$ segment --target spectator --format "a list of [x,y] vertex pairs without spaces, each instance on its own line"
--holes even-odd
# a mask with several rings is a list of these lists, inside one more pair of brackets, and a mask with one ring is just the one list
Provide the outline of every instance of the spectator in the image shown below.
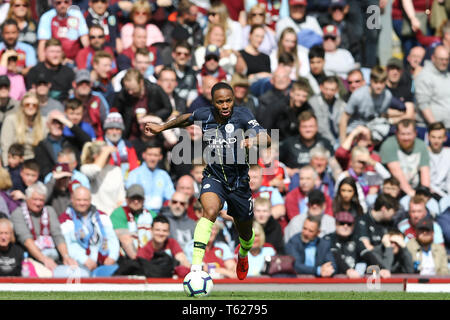
[[398,99],[405,104],[406,110],[405,112],[398,110],[389,110],[389,116],[394,124],[403,119],[413,119],[416,117],[415,112],[414,97],[411,89],[412,87],[412,81],[403,76],[404,70],[403,63],[400,59],[396,58],[392,58],[388,60],[386,67],[387,75],[387,79],[386,86],[391,92],[393,96]]
[[194,177],[189,174],[187,174],[182,176],[177,179],[176,184],[175,190],[184,194],[187,196],[187,208],[186,206],[187,217],[195,221],[199,220],[198,219],[195,214],[194,209],[194,204],[198,201],[198,197],[195,196],[195,182]]
[[242,106],[247,108],[251,113],[255,115],[260,102],[258,100],[250,91],[250,84],[248,78],[238,73],[234,73],[230,81],[230,84],[233,89],[235,97],[235,106]]
[[[312,31],[314,36],[322,36],[322,31],[319,24],[317,20],[314,16],[306,14],[306,8],[308,4],[308,0],[289,0],[289,17],[286,17],[279,20],[276,25],[276,34],[278,39],[285,28],[291,27],[298,33],[303,30]],[[305,38],[307,35],[312,36],[310,33],[305,33]]]
[[214,85],[220,81],[214,76],[212,75],[204,75],[203,77],[202,75],[201,85],[199,88],[199,94],[190,105],[187,110],[189,113],[193,113],[196,109],[203,107],[208,107],[206,106],[212,107],[212,101],[211,90]]
[[92,83],[92,90],[101,94],[110,104],[114,97],[115,92],[111,82],[112,72],[113,57],[108,53],[104,51],[97,51],[94,56],[92,63],[92,70],[90,74]]
[[309,72],[308,49],[298,44],[297,34],[293,28],[289,27],[284,29],[280,36],[276,47],[270,55],[271,61],[271,67],[272,71],[276,70],[278,66],[278,62],[283,53],[287,53],[291,55],[294,60],[294,64],[290,76],[291,80],[296,81],[299,76],[306,76]]
[[421,46],[416,46],[410,49],[410,51],[406,58],[406,62],[407,64],[405,68],[406,72],[405,77],[411,80],[415,80],[422,70],[423,68],[423,64],[424,58],[426,54],[426,50]]
[[[391,176],[390,178],[384,180],[383,183],[381,191],[383,193],[391,196],[396,200],[397,200],[399,203],[402,198],[401,195],[400,183],[395,177]],[[397,211],[394,216],[394,225],[397,226],[399,222],[403,220],[408,217],[408,209],[404,210],[403,205],[399,205]]]
[[225,27],[221,24],[210,24],[206,32],[204,45],[196,49],[194,54],[195,62],[195,67],[197,70],[201,69],[205,62],[205,58],[208,57],[206,53],[209,46],[212,45],[216,46],[219,50],[219,54],[218,59],[219,65],[224,71],[226,73],[231,76],[234,72],[234,68],[237,61],[237,58],[231,47],[226,44],[227,37],[225,31]]
[[175,91],[182,99],[186,99],[188,108],[192,102],[198,96],[197,87],[196,73],[189,64],[191,57],[192,48],[186,41],[180,41],[175,43],[171,55],[173,59],[173,62],[171,66],[176,72],[178,85],[175,89]]
[[446,88],[450,85],[449,70],[448,72],[449,62],[449,51],[445,46],[441,45],[436,47],[430,61],[425,61],[423,69],[414,81],[415,87],[415,95],[418,108],[422,117],[418,125],[419,126],[423,127],[423,123],[430,124],[438,121],[442,121],[447,129],[450,129],[450,119],[448,111],[448,106],[450,102],[450,96],[445,88]]
[[[52,169],[56,165],[58,153],[65,147],[70,147],[77,151],[78,157],[85,143],[91,140],[88,134],[87,134],[78,126],[74,125],[71,121],[66,118],[64,114],[57,110],[53,111],[52,110],[47,118],[48,134],[34,149],[35,158],[39,165],[40,169],[40,179],[42,180]],[[63,136],[63,130],[65,126],[72,132],[73,136],[71,137],[67,137]]]
[[276,221],[271,213],[271,209],[272,205],[269,199],[261,197],[254,198],[254,220],[262,226],[266,237],[265,241],[273,246],[277,254],[284,254],[283,231],[280,224]]
[[262,169],[263,176],[262,179],[262,186],[271,187],[277,188],[280,194],[284,196],[287,192],[290,186],[291,182],[290,178],[286,172],[286,166],[278,160],[279,156],[279,152],[278,143],[272,141],[270,147],[267,147],[260,149],[260,157],[258,160],[258,164]]
[[445,125],[441,122],[437,122],[429,125],[428,130],[430,165],[430,188],[435,198],[439,200],[443,197],[447,197],[450,196],[450,163],[447,162],[450,157],[450,148],[443,146],[447,139]]
[[85,143],[81,155],[81,164],[80,171],[88,177],[92,191],[91,195],[92,199],[92,203],[95,207],[110,216],[112,211],[124,202],[125,196],[124,180],[120,167],[110,165],[109,162],[110,155],[118,149],[114,146],[109,146],[103,141],[98,141],[94,142],[89,142]]
[[320,190],[314,189],[308,193],[307,212],[294,216],[284,230],[284,242],[287,243],[293,236],[301,231],[303,227],[306,217],[317,217],[320,221],[320,225],[319,236],[322,237],[326,235],[335,231],[335,219],[330,215],[325,213],[327,202],[324,194]]
[[[421,220],[428,216],[431,217],[427,211],[426,202],[423,196],[415,195],[410,199],[409,204],[409,208],[408,217],[398,223],[398,229],[404,234],[406,243],[413,239],[417,238],[417,226],[420,220]],[[433,222],[433,243],[440,244],[444,243],[443,233],[441,228],[437,222]]]
[[[57,159],[57,163],[66,164],[69,166],[69,170],[72,171],[71,182],[77,182],[86,188],[90,189],[90,185],[89,180],[86,175],[77,170],[79,162],[77,158],[76,153],[72,148],[68,147],[62,149],[58,154]],[[52,171],[45,176],[44,181],[47,184],[51,180],[53,176]]]
[[252,277],[256,277],[261,276],[262,272],[264,271],[266,258],[268,256],[275,256],[276,252],[274,248],[266,243],[266,239],[264,230],[262,226],[258,222],[254,221],[253,223],[254,237],[255,238],[252,247],[249,252],[249,265],[248,276]]
[[8,152],[8,161],[5,167],[8,171],[11,179],[14,185],[20,185],[20,171],[22,167],[24,160],[24,146],[18,143],[14,143],[9,147]]
[[[109,105],[101,93],[92,90],[92,83],[89,71],[85,69],[80,70],[77,70],[75,78],[72,84],[74,91],[74,97],[80,101],[82,106],[83,106],[82,121],[91,125],[94,130],[95,137],[100,137],[104,135],[103,128],[103,124],[109,111]],[[73,110],[74,113],[79,113],[80,103],[75,100],[69,104],[66,103],[67,108]],[[89,130],[84,124],[85,130]]]
[[18,53],[14,50],[6,50],[2,55],[0,61],[0,75],[7,75],[11,83],[10,96],[15,99],[20,100],[26,92],[25,85],[24,77],[19,73],[17,65],[18,57]]
[[398,104],[394,101],[393,103],[392,93],[386,89],[387,72],[381,67],[375,67],[371,70],[370,79],[370,86],[363,86],[353,92],[349,99],[339,125],[339,129],[340,141],[344,141],[347,135],[355,128],[359,125],[367,125],[371,121],[377,121],[385,130],[382,141],[389,131],[389,125],[388,120],[390,108],[401,109],[402,103]]
[[[94,128],[88,122],[84,121],[83,122],[84,106],[80,99],[74,98],[69,98],[66,102],[64,108],[64,113],[67,119],[72,122],[74,126],[77,126],[90,137],[91,141],[92,140],[96,139],[96,134]],[[64,127],[63,132],[64,137],[73,137],[73,133],[71,131],[68,127]],[[79,150],[78,156],[80,152]]]
[[167,207],[163,207],[160,211],[159,214],[166,217],[169,221],[170,225],[170,237],[176,240],[183,250],[188,243],[193,240],[194,232],[196,224],[194,220],[188,217],[187,213],[187,209],[189,202],[188,196],[180,191],[175,191],[172,196]]
[[60,40],[54,38],[46,40],[43,45],[43,49],[42,58],[38,64],[31,68],[26,77],[27,82],[26,83],[27,89],[31,88],[33,83],[35,83],[40,74],[44,74],[47,79],[51,79],[51,89],[49,95],[50,97],[63,102],[68,97],[69,91],[72,87],[72,82],[74,79],[75,75],[71,68],[63,64],[63,58],[64,54],[62,45]]
[[10,175],[6,169],[0,166],[0,211],[9,219],[13,211],[18,207],[18,203],[12,199],[10,192],[13,185]]
[[121,256],[135,259],[137,254],[137,250],[145,246],[151,239],[152,235],[150,231],[153,220],[156,216],[156,212],[148,210],[144,208],[145,195],[143,187],[137,184],[134,184],[129,187],[126,192],[126,205],[116,208],[110,216],[113,227],[120,242],[121,248]]
[[8,76],[4,75],[0,77],[0,130],[4,120],[8,115],[16,112],[19,108],[19,101],[10,97],[10,93],[11,83]]
[[119,33],[119,24],[116,18],[119,11],[127,12],[131,11],[132,3],[127,1],[120,1],[110,5],[108,0],[89,0],[89,8],[86,10],[85,17],[87,25],[90,29],[94,25],[99,25],[103,28],[107,46],[114,48],[119,55],[123,49],[122,41]]
[[3,42],[0,42],[0,56],[9,51],[15,51],[17,55],[17,73],[24,76],[28,73],[29,69],[37,64],[36,52],[32,45],[23,42],[19,40],[19,33],[20,29],[18,24],[15,19],[7,19],[2,25],[2,36]]
[[219,24],[223,26],[226,33],[226,45],[232,50],[238,51],[245,47],[245,44],[242,40],[244,34],[240,23],[231,19],[226,5],[219,1],[213,1],[207,15],[208,19],[208,26],[214,24]]
[[259,51],[258,47],[259,48],[264,38],[265,31],[263,25],[255,25],[251,27],[249,35],[249,44],[243,49],[238,51],[238,58],[236,66],[236,71],[244,75],[248,76],[250,83],[252,83],[261,78],[266,78],[270,77],[271,69],[270,63],[270,59],[268,55]]
[[331,243],[331,250],[337,266],[336,274],[344,274],[351,279],[359,278],[362,276],[359,265],[359,255],[356,237],[354,231],[355,218],[352,214],[346,211],[336,212],[336,226],[335,224],[336,231],[328,234],[323,238]]
[[262,3],[257,3],[251,7],[247,14],[247,24],[243,27],[242,32],[242,37],[241,42],[243,47],[248,46],[249,36],[250,30],[253,25],[263,25],[265,31],[263,40],[261,44],[258,49],[261,52],[266,54],[270,56],[273,52],[277,51],[277,43],[274,30],[266,24],[266,6]]
[[148,210],[152,210],[158,213],[160,210],[165,200],[171,199],[175,190],[172,182],[168,174],[165,170],[157,168],[157,164],[162,158],[162,147],[155,143],[148,143],[142,153],[142,157],[144,161],[142,165],[134,170],[129,174],[126,186],[128,187],[135,183],[142,185],[145,191],[145,200],[144,207]]
[[[406,247],[406,244],[403,238],[403,234],[399,231],[394,229],[384,235],[381,241],[381,244],[377,245],[373,250],[376,257],[381,261],[380,268],[386,270],[388,270],[391,274],[396,273],[405,274],[410,273],[414,273],[413,261],[410,253]],[[390,274],[385,270],[386,276]]]
[[[52,170],[52,177],[46,184],[47,189],[46,204],[50,206],[54,209],[58,216],[58,217],[65,212],[67,208],[70,204],[70,195],[72,172],[70,169],[68,164],[64,163],[57,163]],[[78,183],[80,182],[74,181],[73,183]]]
[[100,140],[104,140],[107,144],[107,145],[116,147],[116,152],[111,154],[109,161],[110,165],[117,166],[121,168],[124,179],[126,181],[130,172],[139,166],[139,161],[135,150],[131,143],[127,140],[123,139],[122,135],[125,128],[122,117],[119,113],[113,112],[108,114],[103,126],[105,134]]
[[278,123],[276,127],[280,129],[280,139],[282,140],[291,136],[298,134],[298,130],[299,126],[298,119],[299,115],[304,111],[312,111],[312,108],[308,100],[309,96],[310,86],[307,79],[300,78],[296,81],[292,82],[291,87],[289,91],[289,107],[284,109],[284,115],[280,118]]
[[41,115],[47,117],[51,110],[58,110],[64,113],[64,105],[60,101],[53,98],[49,96],[51,89],[52,84],[51,83],[51,79],[47,78],[44,73],[40,73],[34,80],[34,81],[31,85],[39,101],[39,107]]
[[430,187],[429,153],[424,142],[416,137],[415,122],[414,120],[405,119],[400,121],[396,125],[396,134],[386,139],[381,146],[380,153],[382,159],[382,163],[386,165],[392,175],[400,181],[400,187],[405,194],[412,196],[416,193],[414,190],[419,184],[425,186]]
[[129,69],[122,80],[123,85],[122,90],[115,95],[114,101],[112,104],[111,112],[116,111],[122,115],[125,125],[125,129],[123,134],[124,138],[129,139],[139,137],[139,126],[136,113],[139,108],[143,108],[145,110],[145,114],[151,113],[159,117],[164,121],[166,120],[171,113],[172,108],[168,97],[161,87],[146,80],[138,70],[134,69]]
[[354,91],[355,91],[361,87],[366,86],[366,82],[364,78],[364,76],[360,68],[356,69],[354,69],[348,72],[347,77],[347,81],[349,93],[345,98],[346,102],[348,99]]
[[309,66],[310,72],[304,77],[307,79],[310,86],[310,92],[313,94],[320,94],[320,89],[319,84],[323,81],[326,76],[324,69],[325,63],[325,52],[324,48],[320,45],[315,46],[311,47],[308,53]]
[[336,196],[333,200],[333,212],[338,212],[345,211],[351,213],[354,218],[360,217],[365,213],[363,208],[360,203],[358,196],[358,191],[357,186],[355,180],[351,177],[346,177],[340,181],[336,192]]
[[11,0],[10,3],[10,7],[8,12],[7,19],[13,19],[16,21],[19,28],[19,41],[26,43],[36,48],[37,42],[37,26],[36,21],[32,19],[31,5],[30,1],[26,0]]
[[[236,278],[236,262],[234,258],[233,253],[225,242],[218,239],[219,233],[223,230],[224,226],[221,220],[217,219],[212,228],[210,238],[206,246],[205,254],[203,262],[204,262],[204,271],[208,272],[214,278]],[[193,240],[185,246],[185,253],[189,262],[192,261]]]
[[[289,221],[295,216],[299,214],[303,214],[307,212],[308,196],[309,192],[315,189],[315,185],[318,178],[317,173],[312,166],[306,165],[300,169],[299,174],[300,177],[299,186],[288,193],[285,200],[287,221]],[[325,194],[325,198],[326,204],[325,213],[333,217],[332,206],[332,200]]]
[[288,89],[291,83],[289,76],[290,69],[285,67],[279,66],[270,77],[270,82],[273,86],[273,88],[269,90],[259,97],[259,105],[255,116],[259,123],[266,129],[275,129],[277,124],[285,112],[286,107],[289,105],[289,91]]
[[28,187],[38,182],[40,167],[34,159],[29,159],[24,162],[20,169],[20,179],[17,184],[13,184],[11,193],[10,194],[13,200],[17,201],[26,199],[25,192]]
[[[13,212],[11,216],[18,242],[24,247],[31,257],[35,259],[41,263],[54,274],[63,273],[68,270],[68,266],[73,266],[77,264],[71,256],[73,254],[68,252],[68,248],[65,241],[57,215],[52,207],[44,205],[47,192],[47,189],[42,182],[37,182],[27,188],[25,201]],[[62,261],[66,268],[57,265],[60,260],[62,256]]]
[[341,39],[341,34],[337,26],[333,25],[327,25],[323,27],[323,47],[325,51],[325,64],[324,68],[325,72],[335,75],[345,80],[348,72],[357,67],[354,58],[350,52],[346,49],[340,47]]
[[231,80],[231,75],[225,70],[220,66],[219,62],[221,55],[219,47],[213,44],[207,45],[204,57],[204,63],[200,67],[199,72],[197,75],[197,82],[199,86],[202,86],[202,78],[207,75],[211,75],[215,77],[219,81],[227,81],[227,82]]
[[81,12],[81,11],[71,8],[72,0],[59,1],[53,0],[54,8],[44,13],[40,18],[37,32],[38,44],[38,55],[39,61],[43,62],[46,58],[45,50],[47,41],[53,38],[58,39],[61,43],[65,57],[64,61],[72,65],[74,64],[74,60],[78,51],[83,47],[89,47],[88,28],[85,19]]
[[14,230],[13,223],[9,220],[1,217],[0,222],[0,276],[17,276],[21,276],[22,264],[24,253],[23,248],[19,245],[15,243]]
[[285,215],[286,211],[284,204],[284,200],[282,196],[279,192],[277,188],[272,187],[268,186],[262,186],[263,176],[263,170],[259,165],[255,164],[250,166],[248,174],[250,179],[249,183],[253,198],[257,198],[259,197],[269,199],[271,203],[271,210],[270,212],[274,219],[278,221],[282,219]]
[[337,272],[337,267],[331,250],[331,246],[329,241],[319,237],[320,229],[320,218],[316,217],[307,217],[303,225],[302,232],[295,235],[290,239],[286,245],[286,251],[289,255],[293,256],[295,260],[294,267],[297,274],[307,274],[325,278],[331,277]]
[[289,168],[288,171],[289,176],[292,176],[300,168],[310,163],[310,158],[309,153],[311,149],[319,145],[322,146],[332,154],[334,151],[332,146],[328,140],[323,137],[318,131],[318,123],[317,118],[312,111],[303,111],[298,117],[299,124],[298,129],[299,134],[284,139],[280,144],[280,161],[284,163]]
[[182,249],[176,239],[169,237],[170,231],[170,222],[165,216],[158,216],[153,220],[151,229],[152,237],[143,248],[140,248],[137,253],[137,257],[149,260],[153,258],[156,252],[160,252],[162,251],[169,255],[172,259],[176,260],[179,264],[175,269],[175,272],[178,276],[183,277],[188,273],[191,265]]
[[186,99],[181,98],[176,91],[177,85],[178,87],[177,76],[175,70],[170,67],[165,67],[159,72],[158,77],[157,84],[162,88],[169,98],[170,103],[172,107],[172,112],[169,118],[179,115],[186,112],[187,107],[187,103]]
[[152,17],[152,12],[150,3],[147,1],[139,0],[133,3],[131,10],[129,14],[129,19],[132,21],[123,25],[120,30],[120,37],[123,45],[123,49],[126,49],[130,47],[132,43],[132,35],[135,27],[140,26],[145,27],[147,33],[146,42],[146,46],[148,47],[155,43],[164,42],[164,37],[161,31],[155,24],[149,23]]
[[444,247],[434,242],[434,223],[431,218],[427,217],[420,220],[416,226],[417,238],[409,241],[406,246],[408,250],[413,258],[415,272],[421,275],[431,276],[438,275],[440,276],[449,274],[447,256]]
[[320,84],[320,89],[321,93],[312,97],[308,101],[318,120],[318,129],[322,136],[330,141],[333,146],[338,143],[339,135],[339,122],[345,107],[345,101],[338,96],[339,84],[338,80],[336,76],[327,76]]
[[117,262],[119,255],[119,242],[115,233],[110,219],[107,214],[96,208],[91,201],[91,193],[87,188],[80,186],[74,190],[71,196],[71,204],[68,208],[65,213],[60,216],[61,228],[63,234],[70,254],[76,260],[76,264],[81,267],[83,277],[107,277],[112,275],[118,268]]
[[[86,69],[91,71],[93,67],[93,59],[97,52],[104,51],[110,54],[114,58],[114,49],[106,45],[106,37],[104,29],[100,24],[96,24],[89,27],[89,46],[82,49],[76,54],[75,62],[77,69]],[[112,68],[111,73],[117,73],[117,66],[115,60],[113,58],[112,64]]]
[[[36,95],[30,91],[24,96],[16,113],[9,114],[4,120],[2,127],[0,141],[1,139],[1,150],[8,150],[11,145],[17,142],[24,145],[25,150],[24,157],[24,161],[35,157],[33,149],[47,135],[47,128],[45,124],[45,118],[41,116],[39,108],[39,102]],[[7,154],[5,151],[2,155],[2,163],[7,163]]]

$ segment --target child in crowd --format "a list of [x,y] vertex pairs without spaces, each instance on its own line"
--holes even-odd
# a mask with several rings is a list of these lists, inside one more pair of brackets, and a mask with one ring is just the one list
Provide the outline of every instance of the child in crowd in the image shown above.
[[14,143],[9,147],[8,152],[8,163],[7,167],[6,167],[9,173],[14,186],[15,185],[20,185],[21,178],[20,177],[20,173],[24,160],[24,156],[25,150],[23,145],[18,143]]

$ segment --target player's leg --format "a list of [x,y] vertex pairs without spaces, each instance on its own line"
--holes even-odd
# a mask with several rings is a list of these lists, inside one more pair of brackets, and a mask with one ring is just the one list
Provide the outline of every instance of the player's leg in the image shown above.
[[205,252],[206,246],[210,238],[212,227],[215,221],[222,206],[222,202],[217,194],[212,192],[205,192],[200,197],[200,201],[203,207],[203,215],[197,223],[194,233],[194,245],[192,262],[192,266],[191,270],[196,271],[201,270],[203,259]]

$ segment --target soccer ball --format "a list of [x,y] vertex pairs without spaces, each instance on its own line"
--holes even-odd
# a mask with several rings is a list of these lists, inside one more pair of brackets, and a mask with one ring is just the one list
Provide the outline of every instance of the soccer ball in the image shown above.
[[210,275],[204,271],[195,271],[187,274],[183,281],[183,285],[184,291],[188,297],[200,297],[207,296],[211,292],[213,287],[213,283],[212,279]]

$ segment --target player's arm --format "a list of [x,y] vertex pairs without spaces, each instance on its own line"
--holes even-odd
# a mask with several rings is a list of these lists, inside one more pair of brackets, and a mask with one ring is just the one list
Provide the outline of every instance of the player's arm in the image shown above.
[[146,135],[155,134],[161,133],[163,131],[174,128],[183,128],[188,126],[192,124],[191,117],[192,113],[186,113],[188,114],[184,114],[180,115],[174,119],[162,124],[158,124],[150,122],[146,123],[145,126],[144,132]]
[[271,139],[267,132],[259,132],[256,136],[247,138],[246,139],[242,141],[242,147],[249,148],[250,148],[255,145],[259,147],[270,147],[271,145]]

